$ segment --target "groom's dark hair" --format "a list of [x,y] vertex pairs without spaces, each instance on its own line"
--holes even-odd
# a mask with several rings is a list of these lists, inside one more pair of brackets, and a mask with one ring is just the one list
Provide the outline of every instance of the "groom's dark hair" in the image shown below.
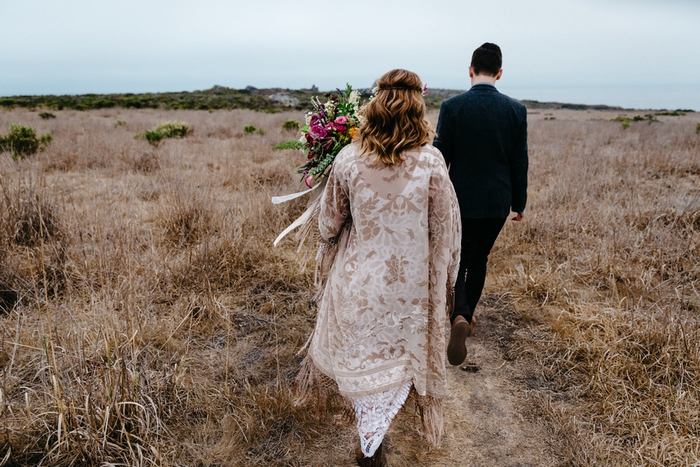
[[473,52],[471,64],[474,74],[479,75],[496,76],[502,67],[502,56],[500,47],[495,44],[486,42]]

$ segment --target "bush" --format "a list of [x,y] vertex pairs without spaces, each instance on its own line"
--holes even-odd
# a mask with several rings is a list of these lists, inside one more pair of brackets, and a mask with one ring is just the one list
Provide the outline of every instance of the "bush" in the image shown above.
[[43,150],[52,140],[52,136],[48,133],[43,135],[37,139],[36,132],[32,127],[21,124],[10,124],[10,131],[8,135],[4,137],[0,136],[0,151],[12,151],[14,160],[36,153],[39,150]]
[[261,128],[262,129],[258,129],[258,134],[262,136],[266,135],[265,134],[265,130]]
[[252,125],[248,125],[244,127],[244,131],[246,134],[250,134],[255,132],[256,130],[256,128]]
[[657,116],[681,116],[685,115],[685,112],[677,110],[675,111],[668,111],[658,112],[654,114]]
[[282,125],[283,130],[288,131],[298,131],[300,127],[299,123],[295,120],[289,119],[291,120],[286,120]]
[[126,122],[121,120],[117,120],[117,121],[114,125],[115,128],[126,125]]
[[55,118],[57,117],[53,114],[48,112],[43,112],[37,115],[39,116],[39,117],[46,120]]
[[696,134],[700,134],[700,124],[699,122],[696,126]]
[[165,135],[157,131],[150,130],[143,133],[143,138],[150,144],[157,147],[160,143],[165,137]]
[[637,115],[633,117],[621,116],[612,119],[611,121],[617,121],[622,122],[623,128],[628,128],[630,122],[639,122],[646,121],[650,123],[659,122],[659,121],[655,116],[650,114],[647,114],[643,116]]
[[153,130],[162,134],[166,138],[182,138],[186,136],[193,131],[191,126],[185,122],[177,121],[172,121],[168,122],[162,122]]
[[182,138],[184,137],[193,131],[191,126],[185,122],[175,121],[168,122],[162,122],[155,128],[142,133],[135,134],[135,138],[145,140],[150,144],[157,147],[164,138]]

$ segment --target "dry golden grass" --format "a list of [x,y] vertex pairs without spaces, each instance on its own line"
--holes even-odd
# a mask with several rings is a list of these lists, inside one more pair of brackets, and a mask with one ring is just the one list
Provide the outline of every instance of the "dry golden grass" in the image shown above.
[[510,351],[514,355],[529,354],[536,362],[529,385],[536,402],[533,409],[553,421],[556,443],[572,465],[696,465],[700,460],[700,352],[698,316],[700,308],[700,139],[694,132],[692,119],[665,119],[662,123],[633,125],[627,130],[610,121],[561,121],[562,114],[554,121],[531,120],[531,188],[527,229],[509,228],[499,240],[499,250],[495,255],[492,288],[509,292],[523,314],[537,322]]
[[[15,163],[9,154],[0,154],[0,430],[0,457],[9,465],[286,465],[333,465],[348,455],[333,449],[343,426],[318,421],[314,413],[291,406],[291,388],[300,358],[296,354],[311,331],[314,322],[312,271],[299,269],[292,242],[273,250],[271,240],[303,210],[303,199],[273,207],[268,198],[301,188],[292,169],[300,163],[298,152],[271,152],[270,147],[293,136],[280,130],[288,118],[302,119],[302,113],[271,115],[246,111],[219,112],[127,110],[56,112],[57,119],[41,120],[36,113],[19,110],[0,113],[0,133],[11,123],[26,123],[55,137],[46,151]],[[662,124],[633,124],[625,131],[605,113],[557,113],[554,121],[531,115],[531,187],[526,225],[508,225],[493,251],[487,292],[507,293],[517,310],[532,323],[508,349],[513,355],[532,362],[532,379],[522,382],[536,413],[547,417],[569,465],[691,465],[700,461],[700,364],[697,317],[700,310],[700,138],[690,117],[662,119]],[[193,125],[194,133],[181,140],[166,140],[157,149],[132,137],[164,121],[178,119]],[[265,129],[265,135],[243,133],[246,124]]]

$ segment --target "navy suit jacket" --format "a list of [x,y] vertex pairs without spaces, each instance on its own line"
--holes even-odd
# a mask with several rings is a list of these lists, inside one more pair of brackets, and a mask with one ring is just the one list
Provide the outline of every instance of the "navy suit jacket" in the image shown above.
[[470,90],[443,102],[441,106],[434,145],[441,151],[450,169],[450,174],[459,202],[462,218],[506,218],[510,211],[521,212],[525,210],[528,165],[527,130],[527,112],[525,106],[497,91],[495,87],[488,84],[475,84]]

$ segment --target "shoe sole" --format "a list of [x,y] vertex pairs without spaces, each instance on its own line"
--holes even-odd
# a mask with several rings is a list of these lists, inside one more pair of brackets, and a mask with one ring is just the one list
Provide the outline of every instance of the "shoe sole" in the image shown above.
[[447,355],[449,363],[454,366],[459,365],[464,362],[467,354],[466,343],[466,338],[472,334],[472,327],[467,321],[461,321],[452,328],[449,342],[447,350]]

